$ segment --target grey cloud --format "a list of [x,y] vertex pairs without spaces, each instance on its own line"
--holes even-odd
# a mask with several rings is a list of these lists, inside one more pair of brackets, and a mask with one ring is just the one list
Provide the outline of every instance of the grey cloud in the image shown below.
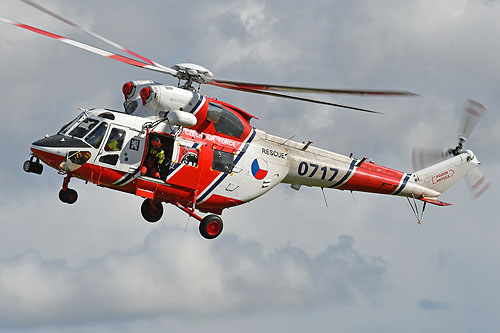
[[446,310],[450,308],[450,305],[447,303],[430,299],[422,299],[417,302],[418,307],[422,310],[429,311],[439,311]]
[[343,306],[366,299],[374,302],[387,287],[387,264],[383,258],[366,258],[355,249],[353,237],[341,236],[336,244],[330,246],[316,256],[312,256],[296,246],[288,245],[278,249],[268,256],[264,255],[258,243],[242,241],[229,233],[216,242],[210,243],[196,236],[188,236],[173,228],[164,228],[148,235],[142,246],[92,259],[80,266],[71,268],[62,260],[45,260],[34,249],[0,262],[0,322],[3,327],[55,326],[85,323],[96,323],[105,320],[126,321],[159,316],[216,316],[231,313],[243,313],[285,309],[308,304],[314,308],[320,306]]

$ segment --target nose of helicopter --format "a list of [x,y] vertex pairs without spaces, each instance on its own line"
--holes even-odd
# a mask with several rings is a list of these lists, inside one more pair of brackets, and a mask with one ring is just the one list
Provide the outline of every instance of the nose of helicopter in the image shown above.
[[33,154],[45,163],[50,166],[57,168],[63,161],[65,156],[67,152],[71,149],[87,148],[88,146],[83,142],[77,139],[62,135],[58,134],[43,138],[32,143],[30,148]]

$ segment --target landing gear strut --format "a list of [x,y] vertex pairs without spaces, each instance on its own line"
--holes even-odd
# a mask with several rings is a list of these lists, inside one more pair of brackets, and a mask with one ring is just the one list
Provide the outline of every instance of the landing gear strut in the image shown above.
[[42,174],[43,169],[43,165],[42,165],[37,157],[33,155],[30,159],[24,162],[23,166],[23,170],[28,173],[34,173],[39,175]]
[[213,239],[219,236],[223,229],[223,222],[220,216],[214,214],[210,214],[202,218],[194,212],[194,209],[187,208],[178,202],[174,204],[179,208],[184,211],[189,215],[200,221],[199,231],[202,236],[207,239]]
[[77,201],[78,197],[78,193],[73,189],[68,188],[68,184],[71,178],[71,177],[68,173],[64,179],[62,188],[59,192],[59,199],[64,203],[70,204],[74,204]]
[[413,204],[412,203],[408,197],[407,198],[408,202],[410,205],[414,214],[417,219],[417,222],[420,226],[422,223],[423,215],[424,215],[427,202],[424,201],[423,206],[421,211],[419,211],[415,197],[412,194]]
[[149,199],[145,199],[141,206],[141,212],[144,219],[149,222],[154,223],[160,220],[163,214],[163,207],[161,202],[159,202]]

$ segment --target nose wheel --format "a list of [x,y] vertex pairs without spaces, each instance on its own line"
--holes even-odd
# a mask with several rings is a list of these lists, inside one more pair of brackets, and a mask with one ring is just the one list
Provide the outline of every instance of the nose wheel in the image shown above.
[[71,177],[71,175],[67,174],[63,182],[62,188],[59,192],[59,199],[64,203],[70,204],[74,204],[77,200],[78,199],[78,195],[77,191],[68,187]]
[[78,193],[74,189],[70,189],[68,188],[65,192],[63,188],[59,192],[59,199],[64,203],[70,204],[74,204],[77,201],[78,197]]

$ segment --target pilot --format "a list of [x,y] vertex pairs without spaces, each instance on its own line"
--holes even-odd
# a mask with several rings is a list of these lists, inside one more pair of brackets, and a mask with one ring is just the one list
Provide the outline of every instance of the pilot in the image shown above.
[[159,167],[161,166],[165,158],[165,154],[162,148],[162,144],[159,138],[155,138],[151,140],[151,144],[149,149],[148,154],[142,167],[141,172],[144,175],[148,174],[153,177],[158,178],[160,177]]
[[121,147],[120,142],[122,138],[123,134],[123,132],[119,131],[115,131],[113,130],[107,144],[105,148],[105,151],[119,151]]

